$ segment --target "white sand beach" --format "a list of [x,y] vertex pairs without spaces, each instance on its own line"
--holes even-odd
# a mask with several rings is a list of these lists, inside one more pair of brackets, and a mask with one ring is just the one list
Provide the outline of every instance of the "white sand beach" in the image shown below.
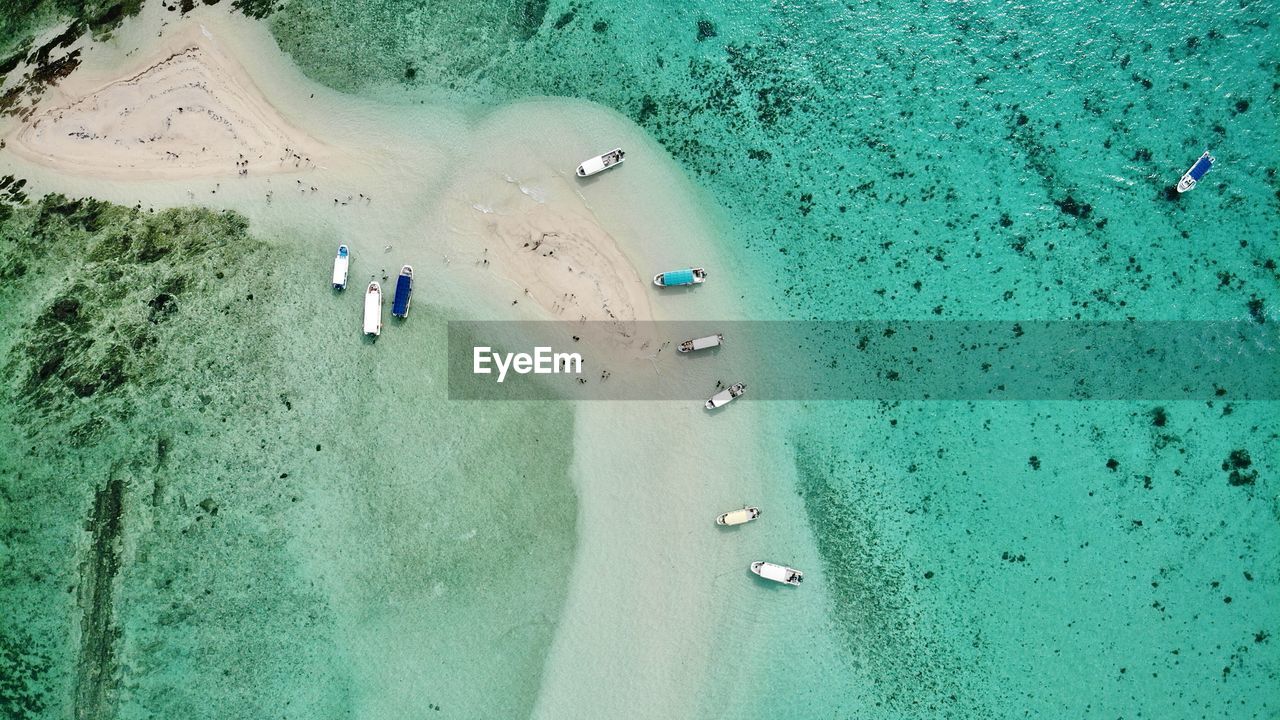
[[[216,13],[199,14],[175,24],[163,24],[156,39],[140,29],[164,19],[152,11],[110,43],[86,47],[83,68],[44,95],[27,119],[6,118],[0,127],[12,169],[39,187],[151,207],[197,203],[236,209],[256,222],[324,225],[323,234],[350,227],[354,251],[361,251],[359,235],[393,238],[415,235],[414,246],[439,253],[432,259],[460,275],[490,276],[550,319],[632,321],[653,319],[648,263],[641,274],[633,263],[668,256],[664,269],[692,261],[676,247],[696,247],[688,235],[709,233],[709,221],[691,218],[690,227],[679,227],[680,214],[660,213],[671,227],[653,241],[635,213],[658,203],[632,203],[639,193],[670,186],[661,175],[677,171],[673,163],[616,173],[607,187],[577,180],[572,171],[578,159],[624,136],[658,154],[656,145],[607,110],[572,101],[537,101],[500,110],[471,125],[447,108],[407,108],[398,120],[316,86],[304,97],[297,88],[308,88],[258,25]],[[625,253],[617,235],[644,239]],[[593,208],[624,205],[631,213],[598,212]],[[252,75],[237,57],[256,57]],[[260,87],[269,87],[275,97],[269,103]],[[140,36],[145,45],[126,51]]]
[[295,170],[324,163],[324,146],[286,122],[262,96],[236,59],[229,57],[207,29],[193,21],[167,32],[155,48],[135,56],[134,64],[108,70],[113,76],[101,85],[103,70],[92,61],[46,93],[33,113],[10,134],[7,147],[34,162],[79,176],[143,180],[238,176],[244,174]]
[[[725,220],[658,145],[627,119],[587,102],[547,99],[515,104],[477,116],[473,109],[410,106],[389,111],[324,89],[304,79],[258,24],[210,7],[176,23],[150,8],[107,43],[86,48],[83,68],[46,96],[26,122],[7,117],[0,128],[11,152],[0,153],[0,171],[29,179],[31,193],[60,192],[155,208],[199,204],[242,212],[261,236],[314,249],[320,289],[336,243],[352,246],[354,286],[411,262],[423,278],[415,297],[461,319],[613,321],[624,339],[630,322],[654,319],[742,319],[750,316],[750,281],[721,250]],[[698,404],[592,402],[576,406],[573,484],[579,503],[577,555],[535,713],[539,717],[679,717],[709,701],[703,682],[726,638],[755,617],[726,614],[741,593],[760,593],[746,565],[769,551],[814,567],[818,559],[782,462],[788,451],[760,404],[710,418]],[[345,618],[353,675],[366,684],[362,717],[398,717],[387,709],[408,702],[429,677],[388,672],[378,654],[408,659],[431,644],[430,607],[403,598],[395,613],[351,611]],[[362,530],[340,518],[337,506],[296,539],[340,609],[361,595],[344,589],[364,572],[342,555],[342,538]],[[662,294],[650,284],[653,273],[695,264],[712,268],[712,281],[694,293]],[[725,534],[711,522],[717,514],[749,502],[768,506],[766,532]],[[624,166],[583,182],[572,173],[579,160],[620,145],[629,153]],[[820,578],[803,595],[768,593],[772,614],[821,606]],[[493,710],[477,697],[453,702],[481,714]],[[387,645],[379,654],[366,645],[370,636]],[[465,677],[444,684],[464,693]]]

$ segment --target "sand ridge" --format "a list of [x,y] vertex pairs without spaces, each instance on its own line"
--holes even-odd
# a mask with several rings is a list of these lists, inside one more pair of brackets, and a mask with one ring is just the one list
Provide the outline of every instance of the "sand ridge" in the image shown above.
[[160,47],[123,77],[95,86],[93,77],[74,74],[57,89],[46,94],[28,120],[13,130],[7,146],[27,159],[77,175],[116,179],[168,179],[237,176],[253,173],[291,171],[316,166],[329,148],[287,122],[259,91],[234,58],[224,53],[205,26],[193,23],[168,35]]
[[569,180],[552,174],[540,174],[531,180],[520,180],[504,174],[499,182],[482,170],[477,178],[463,178],[446,202],[447,221],[454,231],[468,238],[469,249],[466,254],[473,264],[492,272],[514,286],[552,318],[570,322],[601,321],[612,323],[619,335],[629,337],[634,331],[634,322],[652,319],[645,285],[617,243],[575,197]]

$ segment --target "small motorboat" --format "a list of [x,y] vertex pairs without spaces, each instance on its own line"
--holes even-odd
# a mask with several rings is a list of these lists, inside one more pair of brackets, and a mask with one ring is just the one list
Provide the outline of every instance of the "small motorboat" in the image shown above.
[[1211,168],[1215,160],[1207,150],[1202,155],[1188,171],[1181,178],[1177,186],[1177,192],[1182,193],[1193,189],[1197,184]]
[[702,268],[689,268],[666,272],[655,275],[653,279],[654,284],[660,287],[671,287],[692,285],[703,283],[707,277],[707,272]]
[[369,284],[366,292],[364,310],[363,330],[366,335],[379,336],[382,324],[381,318],[382,294],[379,283],[375,281]]
[[737,383],[718,392],[706,401],[704,407],[708,410],[716,409],[725,405],[739,397],[745,392],[746,386],[742,383]]
[[744,524],[759,517],[761,512],[759,508],[747,506],[741,509],[732,511],[722,514],[715,519],[718,525],[730,526]]
[[803,572],[792,568],[762,561],[751,562],[750,568],[752,572],[763,578],[788,585],[799,586],[803,579]]
[[618,147],[608,152],[584,161],[577,167],[576,174],[580,177],[587,177],[598,173],[622,163],[625,157],[624,151]]
[[687,340],[681,343],[677,348],[679,352],[684,353],[716,347],[722,344],[723,339],[722,334],[717,333],[713,335]]
[[393,300],[392,315],[401,319],[407,318],[411,299],[413,280],[413,268],[409,265],[404,265],[400,271]]
[[347,286],[350,255],[349,250],[347,245],[341,244],[338,249],[334,262],[332,281],[334,289],[345,290]]

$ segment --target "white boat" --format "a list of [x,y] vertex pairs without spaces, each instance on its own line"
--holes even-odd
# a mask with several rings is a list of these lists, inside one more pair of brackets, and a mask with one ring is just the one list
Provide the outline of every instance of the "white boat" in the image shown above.
[[704,407],[708,410],[716,409],[725,405],[739,397],[745,392],[746,386],[742,383],[737,383],[718,392],[706,401]]
[[350,255],[348,247],[344,244],[339,246],[334,262],[332,281],[335,289],[345,290],[347,286]]
[[797,586],[803,581],[803,572],[792,568],[763,561],[752,562],[750,568],[752,572],[763,578],[790,585]]
[[761,510],[756,507],[752,507],[748,506],[741,509],[728,512],[722,514],[716,518],[717,525],[724,525],[728,526],[744,524],[759,517]]
[[688,268],[656,274],[653,279],[654,284],[660,287],[671,287],[693,285],[705,282],[708,273],[702,268]]
[[1177,186],[1177,192],[1182,193],[1188,191],[1194,188],[1198,182],[1212,167],[1215,160],[1206,149],[1202,155],[1182,177]]
[[684,353],[716,347],[722,344],[723,339],[722,334],[717,333],[713,335],[687,340],[681,343],[677,348],[679,352]]
[[580,177],[585,177],[593,175],[620,164],[624,161],[625,155],[624,151],[618,147],[608,152],[584,161],[577,167],[576,174]]
[[366,335],[379,336],[382,324],[381,312],[382,308],[382,292],[379,284],[375,281],[369,284],[366,293],[365,299],[363,329]]

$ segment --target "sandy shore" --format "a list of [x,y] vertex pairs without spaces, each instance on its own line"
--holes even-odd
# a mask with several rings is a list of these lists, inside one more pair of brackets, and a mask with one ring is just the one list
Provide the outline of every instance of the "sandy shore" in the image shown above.
[[[83,67],[45,95],[28,117],[0,129],[15,173],[63,192],[92,194],[128,204],[163,205],[198,203],[227,206],[261,220],[316,226],[316,234],[331,235],[336,227],[360,258],[394,247],[392,239],[412,235],[433,255],[427,264],[496,282],[508,317],[613,321],[624,338],[632,321],[653,319],[648,282],[589,203],[571,169],[600,143],[583,142],[582,123],[601,124],[600,109],[579,117],[537,104],[497,112],[472,129],[459,131],[456,118],[416,111],[418,122],[389,123],[349,100],[321,90],[303,96],[294,89],[309,85],[264,44],[262,29],[213,13],[197,13],[182,22],[161,25],[158,39],[127,25],[122,34],[143,44],[134,52],[122,52],[123,44],[86,47]],[[276,62],[256,63],[254,78],[239,58],[276,55]],[[440,199],[423,203],[423,188],[434,188]],[[276,96],[269,102],[259,83],[268,85]],[[617,130],[601,128],[599,134],[617,138]],[[142,22],[162,23],[154,12]],[[439,132],[422,135],[423,124]],[[101,180],[114,181],[104,194]]]
[[482,270],[497,274],[548,316],[569,322],[606,321],[613,323],[620,335],[630,335],[635,321],[652,320],[648,290],[631,261],[583,202],[572,179],[547,170],[536,154],[496,136],[479,144],[502,149],[501,156],[482,154],[461,173],[445,196],[443,206],[444,219],[453,235],[465,241],[457,245],[461,258]]
[[165,179],[225,177],[296,170],[324,162],[327,148],[286,121],[262,95],[242,67],[201,24],[192,21],[166,34],[160,45],[128,67],[112,69],[120,74],[102,84],[100,74],[90,69],[75,73],[45,95],[25,122],[13,129],[5,140],[10,150],[35,162],[75,175],[116,179]]
[[[63,192],[152,207],[200,204],[243,212],[259,235],[313,251],[316,262],[305,269],[325,288],[332,251],[340,241],[352,246],[355,287],[411,262],[419,274],[415,303],[436,305],[446,317],[505,320],[604,320],[616,323],[622,346],[643,355],[644,341],[629,335],[630,322],[653,319],[742,319],[750,311],[748,279],[725,252],[721,217],[669,156],[637,126],[604,108],[566,99],[516,103],[480,116],[449,107],[390,108],[326,91],[302,77],[258,24],[206,7],[169,26],[153,9],[122,29],[114,44],[86,48],[83,68],[47,96],[25,124],[8,118],[0,128],[9,152],[0,151],[0,171],[29,178],[31,193]],[[573,485],[579,501],[578,548],[564,611],[543,674],[538,716],[569,717],[587,708],[602,716],[676,717],[702,705],[727,602],[754,589],[746,569],[750,550],[710,522],[716,514],[750,501],[777,507],[796,503],[785,482],[760,473],[787,453],[781,442],[757,443],[769,435],[764,412],[745,406],[711,419],[697,405],[594,402],[575,407]],[[421,625],[431,608],[409,605],[392,614],[343,614],[353,649],[372,636],[386,639],[379,656],[415,657],[437,640]],[[335,549],[347,528],[337,521],[319,520],[325,531],[297,539],[335,599],[350,596],[343,583],[360,583]],[[372,658],[353,670],[380,707],[412,703],[413,683],[390,675]],[[649,281],[653,273],[698,264],[712,269],[712,281],[694,291],[658,292]],[[578,161],[620,144],[629,151],[626,165],[584,182],[572,174]],[[697,478],[652,471],[673,458],[709,457],[732,448],[733,456]],[[780,523],[756,538],[776,551],[809,547],[803,523]],[[438,382],[427,368],[421,379],[424,388]]]

